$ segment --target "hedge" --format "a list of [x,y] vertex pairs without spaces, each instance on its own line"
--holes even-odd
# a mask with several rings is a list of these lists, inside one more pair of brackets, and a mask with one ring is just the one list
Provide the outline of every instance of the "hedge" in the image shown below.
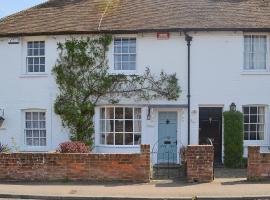
[[224,117],[224,155],[225,153],[224,159],[224,163],[226,167],[235,168],[241,167],[242,165],[244,148],[243,147],[243,115],[241,112],[237,111],[235,112],[231,111],[227,111],[223,113]]

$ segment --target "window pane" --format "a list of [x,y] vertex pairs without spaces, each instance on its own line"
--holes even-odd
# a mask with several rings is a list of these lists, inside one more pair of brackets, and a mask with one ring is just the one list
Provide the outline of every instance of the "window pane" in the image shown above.
[[45,65],[40,65],[40,72],[45,72]]
[[125,108],[125,119],[133,119],[133,108]]
[[34,71],[33,66],[34,65],[28,65],[28,72],[33,72]]
[[100,144],[105,144],[105,135],[106,134],[102,133],[100,139]]
[[122,61],[121,56],[122,55],[115,55],[114,59],[116,60],[113,60],[117,63],[120,63]]
[[40,60],[40,64],[46,65],[45,64],[45,57],[41,57]]
[[33,146],[39,146],[39,138],[33,138]]
[[39,64],[39,58],[34,58],[34,64]]
[[32,128],[32,124],[31,121],[26,121],[26,127],[27,129]]
[[121,39],[114,39],[114,45],[119,46],[121,46]]
[[100,132],[105,132],[105,120],[100,120]]
[[249,114],[249,107],[244,107],[243,110],[244,114]]
[[259,137],[256,139],[260,140],[264,140],[264,132],[259,132],[257,137]]
[[46,135],[46,130],[41,130],[40,133],[40,137],[44,137],[45,139]]
[[135,120],[134,123],[134,128],[135,130],[133,131],[137,132],[141,132],[141,120]]
[[33,119],[34,120],[38,120],[39,118],[38,114],[39,116],[39,113],[38,112],[34,112],[32,113]]
[[46,126],[46,122],[44,121],[40,121],[40,128],[44,128],[45,130]]
[[114,132],[114,121],[112,120],[106,120],[106,132]]
[[258,122],[257,119],[257,115],[250,115],[250,123],[257,123]]
[[257,114],[258,110],[257,111],[257,107],[250,107],[250,114]]
[[134,134],[134,144],[137,145],[141,144],[141,134]]
[[133,134],[131,133],[126,133],[125,136],[125,145],[133,145]]
[[39,50],[38,49],[34,49],[34,56],[38,56],[39,54]]
[[115,119],[123,119],[123,110],[125,109],[118,107],[116,107],[115,110]]
[[26,144],[30,146],[32,146],[33,145],[32,140],[32,138],[27,138],[26,140]]
[[25,115],[26,120],[31,120],[31,112],[26,112]]
[[106,139],[108,145],[114,145],[114,134],[112,133],[108,133]]
[[264,107],[260,107],[258,108],[259,112],[258,113],[262,115],[263,113],[264,115],[265,110],[264,112]]
[[40,112],[39,115],[39,119],[41,120],[45,120],[45,112]]
[[34,65],[34,72],[39,72],[39,65]]
[[250,122],[249,119],[249,115],[244,115],[244,123],[249,123]]
[[40,146],[46,146],[46,138],[41,138],[40,141]]
[[39,135],[39,131],[38,130],[34,130],[33,133],[33,137],[37,137],[38,139]]
[[245,140],[249,140],[249,132],[244,132],[244,138]]
[[125,123],[125,132],[133,132],[133,121],[131,120],[126,120]]
[[123,145],[123,133],[116,133],[115,136],[115,145]]
[[141,119],[141,108],[135,108],[134,110],[135,114],[134,112],[135,118],[136,119]]
[[116,120],[115,123],[115,132],[123,132],[124,130],[124,125],[123,120],[119,121],[121,120]]
[[31,130],[26,130],[26,137],[29,138],[33,137],[32,132]]
[[40,42],[36,41],[34,43],[34,48],[39,48],[39,43]]
[[[121,47],[119,46],[115,46],[114,51],[116,53],[121,53]],[[121,56],[120,59],[121,61]]]
[[105,108],[101,108],[101,114],[100,115],[101,119],[105,119]]
[[121,63],[115,63],[114,65],[114,69],[117,70],[121,70]]
[[256,140],[256,132],[250,132],[250,140]]
[[28,48],[33,48],[33,42],[28,42],[27,45]]
[[256,124],[250,124],[250,131],[256,131]]
[[45,49],[40,49],[40,53],[39,54],[40,56],[44,56],[45,54]]
[[40,41],[40,48],[45,48],[45,42],[44,41]]
[[27,58],[28,60],[28,65],[31,64],[31,66],[34,62],[34,59],[31,57]]
[[106,108],[106,119],[114,119],[114,108]]

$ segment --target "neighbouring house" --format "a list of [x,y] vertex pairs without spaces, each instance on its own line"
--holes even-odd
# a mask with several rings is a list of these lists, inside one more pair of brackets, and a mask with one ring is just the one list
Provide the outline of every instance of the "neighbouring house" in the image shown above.
[[204,144],[208,138],[212,139],[215,149],[215,160],[220,163],[223,158],[223,128],[222,111],[229,110],[230,104],[235,103],[238,110],[244,112],[244,136],[245,156],[247,156],[247,145],[270,146],[269,108],[270,102],[270,62],[269,58],[270,30],[270,3],[264,0],[193,0],[64,0],[51,0],[47,2],[7,17],[0,20],[0,116],[5,119],[0,129],[0,141],[11,146],[17,145],[21,151],[54,151],[60,143],[69,139],[68,129],[62,127],[61,120],[54,112],[53,105],[58,89],[51,71],[58,57],[57,43],[72,37],[91,36],[103,33],[111,33],[114,39],[107,54],[111,73],[141,74],[148,66],[156,75],[162,70],[168,73],[176,73],[182,90],[180,98],[176,101],[169,101],[135,102],[131,99],[121,101],[118,105],[101,104],[96,107],[95,124],[95,151],[114,153],[139,152],[139,144],[150,144],[152,150],[158,152],[154,162],[167,162],[167,152],[172,152],[169,157],[169,162],[178,163],[180,159],[178,153],[181,146],[189,144]]

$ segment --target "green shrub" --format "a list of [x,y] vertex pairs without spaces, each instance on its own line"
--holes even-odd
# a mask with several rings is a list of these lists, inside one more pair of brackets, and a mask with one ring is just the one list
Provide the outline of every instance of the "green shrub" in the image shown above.
[[224,117],[224,151],[225,155],[224,159],[224,163],[226,167],[235,168],[241,167],[241,166],[243,162],[243,114],[240,112],[237,112],[227,111],[223,113]]

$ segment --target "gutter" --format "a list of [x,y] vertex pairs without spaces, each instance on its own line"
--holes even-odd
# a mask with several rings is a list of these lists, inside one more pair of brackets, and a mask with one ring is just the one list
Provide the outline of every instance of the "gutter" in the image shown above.
[[10,32],[0,32],[0,38],[3,37],[10,37],[29,36],[39,36],[60,35],[76,35],[81,34],[79,35],[90,34],[133,34],[144,33],[165,32],[190,32],[192,31],[197,32],[201,32],[228,31],[232,31],[253,32],[270,32],[270,28],[163,28],[161,29],[144,29],[116,30],[109,30],[111,29],[105,30],[94,30],[82,31],[70,30],[60,31],[40,32],[16,32],[18,33]]
[[188,33],[184,32],[185,36],[185,39],[187,43],[188,51],[188,66],[187,64],[188,72],[188,91],[187,95],[188,103],[188,145],[190,145],[190,123],[191,119],[190,115],[191,107],[190,102],[191,98],[190,83],[190,49],[192,38]]

